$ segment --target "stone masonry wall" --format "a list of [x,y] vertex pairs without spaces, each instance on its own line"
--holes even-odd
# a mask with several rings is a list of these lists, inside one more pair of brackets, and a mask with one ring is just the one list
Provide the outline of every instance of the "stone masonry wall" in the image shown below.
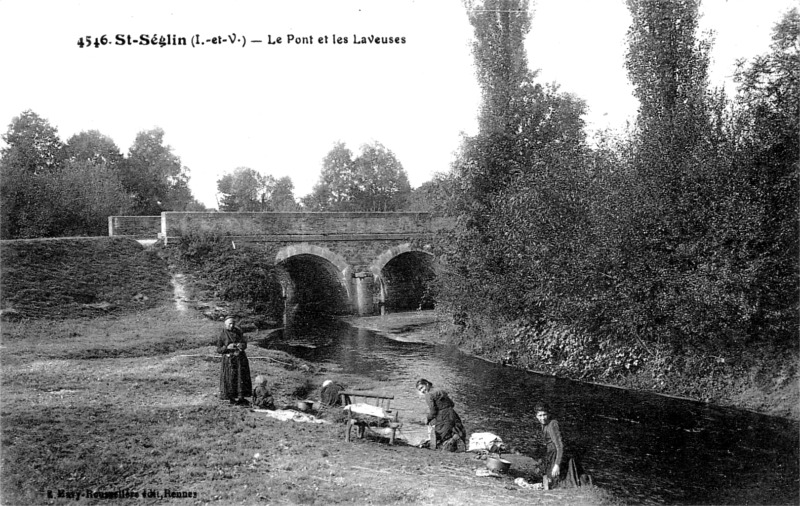
[[[410,242],[411,238],[399,239],[393,237],[381,240],[374,239],[370,240],[326,241],[310,241],[302,243],[323,248],[341,257],[352,267],[354,272],[366,271],[368,267],[379,255],[400,244]],[[265,250],[265,255],[270,256],[270,262],[274,261],[275,253],[286,246],[298,246],[297,242],[282,241],[276,242],[261,243],[261,247]]]
[[287,240],[300,239],[296,236],[305,236],[309,239],[320,238],[333,238],[340,236],[387,234],[414,235],[433,231],[443,226],[442,219],[426,213],[282,213],[209,213],[165,212],[162,216],[161,232],[167,241],[191,233],[207,233],[237,237],[247,237],[257,240],[271,237],[275,240],[281,240],[280,236],[287,236]]
[[161,216],[111,216],[108,218],[109,230],[109,236],[127,236],[139,238],[157,238],[161,230]]

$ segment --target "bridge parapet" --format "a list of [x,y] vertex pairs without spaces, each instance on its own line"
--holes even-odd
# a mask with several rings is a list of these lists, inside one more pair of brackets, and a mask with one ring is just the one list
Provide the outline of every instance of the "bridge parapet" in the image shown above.
[[164,212],[161,216],[161,236],[165,243],[191,233],[206,233],[227,236],[241,240],[257,242],[291,242],[353,240],[381,240],[406,239],[433,233],[447,226],[446,218],[424,213],[372,212],[304,212],[282,213],[208,213],[186,212]]
[[146,239],[156,239],[161,228],[161,216],[108,216],[109,236],[121,236]]

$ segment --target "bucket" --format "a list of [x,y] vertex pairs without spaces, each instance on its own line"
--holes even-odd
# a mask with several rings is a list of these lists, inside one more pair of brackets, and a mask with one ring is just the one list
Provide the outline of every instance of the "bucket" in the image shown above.
[[487,468],[493,471],[504,473],[508,472],[512,462],[499,458],[492,457],[487,459]]

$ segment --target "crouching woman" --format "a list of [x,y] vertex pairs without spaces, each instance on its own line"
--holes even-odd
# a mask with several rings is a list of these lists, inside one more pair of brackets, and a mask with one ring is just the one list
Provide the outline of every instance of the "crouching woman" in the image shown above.
[[[442,441],[442,449],[453,452],[457,450],[457,444],[460,439],[466,448],[466,432],[459,416],[454,409],[454,404],[445,390],[434,390],[431,382],[425,379],[419,379],[415,385],[419,395],[424,396],[428,406],[427,424],[434,422],[435,441]],[[435,442],[431,437],[431,447],[434,448]]]

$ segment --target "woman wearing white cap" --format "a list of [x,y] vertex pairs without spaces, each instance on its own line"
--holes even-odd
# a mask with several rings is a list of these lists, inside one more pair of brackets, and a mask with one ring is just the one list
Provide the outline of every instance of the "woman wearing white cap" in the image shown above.
[[231,404],[249,405],[249,402],[244,398],[252,396],[252,385],[250,374],[249,362],[245,353],[247,345],[242,332],[236,325],[235,317],[227,317],[224,323],[224,327],[217,341],[216,352],[222,354],[222,362],[220,378],[220,398],[229,400]]
[[328,379],[323,382],[321,391],[320,392],[321,404],[324,406],[334,406],[342,404],[347,405],[351,404],[350,396],[344,395],[344,399],[340,399],[340,393],[344,390],[343,386]]

